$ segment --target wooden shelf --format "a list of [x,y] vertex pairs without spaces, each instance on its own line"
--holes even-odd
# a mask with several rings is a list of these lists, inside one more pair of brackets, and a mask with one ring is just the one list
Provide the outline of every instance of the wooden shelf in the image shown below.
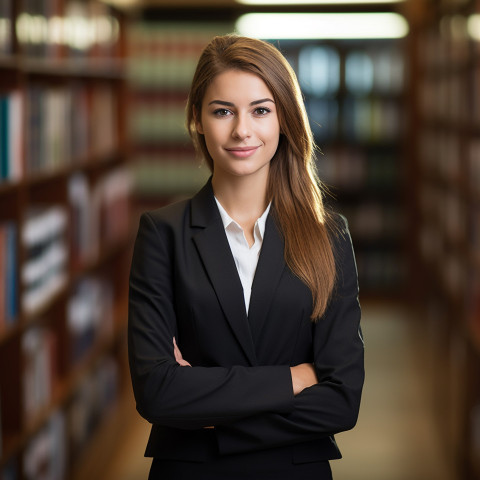
[[[0,241],[1,289],[10,281],[16,284],[15,293],[0,291],[0,308],[12,315],[16,308],[15,320],[0,330],[0,478],[4,476],[4,468],[13,463],[18,468],[14,476],[20,480],[26,478],[22,470],[34,444],[45,435],[59,435],[44,444],[63,445],[67,454],[61,459],[61,452],[43,449],[42,466],[66,464],[63,478],[72,478],[78,465],[73,464],[71,409],[84,385],[107,378],[106,385],[96,385],[96,389],[109,388],[119,392],[114,404],[122,404],[128,372],[125,357],[129,259],[133,238],[128,206],[131,201],[128,182],[108,188],[124,172],[127,176],[128,146],[126,134],[126,117],[127,113],[124,14],[95,0],[86,0],[78,4],[83,22],[107,18],[118,23],[118,38],[113,35],[108,46],[97,36],[92,45],[79,47],[71,53],[67,44],[43,49],[41,56],[29,55],[34,49],[18,38],[19,28],[13,28],[12,54],[0,54],[0,90],[2,99],[1,138],[9,141],[0,150]],[[15,25],[20,12],[62,18],[69,0],[37,0],[34,12],[27,12],[32,3],[25,0],[3,0],[2,13],[11,11],[10,25]],[[82,309],[70,307],[75,300],[74,307],[94,305],[102,309],[102,318],[95,323],[90,317],[92,337],[82,337],[75,328],[72,311],[78,314]],[[97,233],[100,254],[80,266],[74,266],[74,253],[88,249]],[[104,412],[109,426],[118,421],[121,410],[115,407],[111,413],[94,410],[100,422],[84,441],[90,442],[105,427],[101,420]],[[47,281],[55,271],[64,272],[63,281],[52,293],[48,288],[35,290],[38,284],[51,285]],[[41,301],[32,312],[23,308],[30,288]],[[93,409],[107,408],[95,396],[76,408]],[[4,259],[12,258],[14,253],[16,262],[7,279],[4,273]],[[60,419],[64,428],[52,434],[51,422]],[[76,198],[71,190],[81,182],[82,195]],[[75,237],[75,233],[89,231],[93,237]],[[25,240],[25,231],[34,232],[30,244]],[[119,210],[123,214],[119,222],[114,222]],[[123,231],[117,230],[119,223],[126,226]],[[81,458],[87,462],[91,451]],[[28,265],[31,278],[24,274]],[[104,218],[113,219],[110,227]],[[79,286],[86,287],[87,295]]]
[[[470,145],[479,138],[478,120],[473,117],[479,106],[475,93],[480,59],[478,48],[464,31],[449,29],[448,21],[455,16],[465,17],[480,12],[480,2],[476,0],[454,1],[446,2],[420,1],[418,10],[424,13],[422,17],[415,19],[411,45],[419,53],[410,70],[416,74],[415,81],[417,96],[412,99],[412,134],[417,137],[418,148],[412,159],[419,167],[413,169],[417,174],[414,183],[421,205],[412,204],[412,216],[417,219],[415,243],[419,245],[427,222],[430,236],[434,235],[441,246],[436,259],[418,247],[419,271],[424,273],[417,282],[419,296],[434,302],[446,326],[431,340],[436,356],[434,361],[446,371],[455,369],[454,362],[461,358],[467,359],[461,383],[452,374],[437,376],[435,392],[455,391],[456,398],[463,398],[461,403],[455,403],[452,395],[446,395],[438,415],[438,422],[451,462],[457,469],[458,478],[465,480],[477,480],[479,460],[472,446],[473,438],[479,438],[478,418],[474,423],[473,414],[480,406],[480,389],[478,383],[480,372],[480,305],[476,306],[475,282],[480,278],[480,265],[477,248],[468,237],[479,228],[472,224],[478,207],[478,196],[472,187],[471,172],[469,167]],[[426,105],[422,100],[422,94],[434,92]],[[446,348],[456,349],[450,356]],[[458,338],[461,346],[451,343]],[[456,424],[454,431],[447,426]],[[465,34],[459,44],[460,33]],[[453,264],[448,265],[449,257]]]
[[104,59],[71,59],[27,58],[22,59],[17,62],[19,70],[24,73],[37,75],[80,78],[106,79],[109,80],[125,80],[126,76],[125,65],[122,60],[106,58]]

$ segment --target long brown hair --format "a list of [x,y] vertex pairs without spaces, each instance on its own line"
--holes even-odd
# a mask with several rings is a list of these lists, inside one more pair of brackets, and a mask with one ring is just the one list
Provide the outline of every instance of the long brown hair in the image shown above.
[[187,126],[196,148],[213,172],[213,160],[207,149],[204,136],[196,130],[195,122],[196,116],[200,116],[204,94],[215,76],[227,70],[235,69],[255,74],[263,80],[274,96],[281,133],[278,149],[270,163],[267,197],[273,201],[275,219],[284,237],[285,245],[285,259],[288,266],[311,290],[313,299],[312,319],[317,320],[325,311],[335,283],[336,272],[331,235],[333,230],[331,218],[324,206],[321,185],[317,176],[314,159],[315,146],[298,82],[294,71],[281,53],[272,45],[264,41],[235,35],[227,35],[214,38],[207,46],[200,57],[192,83],[187,105]]

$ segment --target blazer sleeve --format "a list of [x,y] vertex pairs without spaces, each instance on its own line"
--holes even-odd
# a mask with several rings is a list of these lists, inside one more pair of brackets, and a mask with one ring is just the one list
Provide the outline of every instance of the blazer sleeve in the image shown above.
[[216,432],[220,453],[237,453],[258,449],[293,444],[321,438],[353,428],[357,421],[364,378],[364,347],[360,324],[361,311],[358,299],[357,273],[351,240],[346,221],[336,243],[337,275],[337,287],[326,313],[315,325],[314,338],[314,361],[319,383],[307,389],[295,397],[293,410],[286,414],[273,413],[255,415],[231,424],[217,427]]
[[176,316],[174,306],[174,261],[176,245],[174,239],[174,228],[166,222],[154,221],[151,214],[142,214],[134,249],[129,284],[128,354],[132,383],[138,411],[149,422],[177,428],[192,429],[226,423],[261,412],[285,413],[292,410],[294,399],[289,366],[265,366],[257,367],[235,366],[230,368],[218,367],[182,367],[175,361],[173,349],[173,337],[176,331]]

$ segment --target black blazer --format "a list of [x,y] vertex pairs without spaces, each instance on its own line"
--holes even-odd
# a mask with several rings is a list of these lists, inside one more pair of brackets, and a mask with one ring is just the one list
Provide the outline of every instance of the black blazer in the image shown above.
[[[333,297],[324,316],[316,323],[311,322],[312,300],[311,291],[285,265],[283,240],[271,215],[267,219],[264,240],[253,284],[249,314],[246,313],[242,288],[209,180],[199,193],[191,199],[142,215],[134,250],[130,279],[129,306],[129,359],[134,392],[139,413],[153,425],[145,456],[203,462],[214,456],[264,450],[269,452],[291,450],[295,460],[307,462],[341,457],[333,437],[335,433],[352,428],[356,423],[364,377],[363,361],[364,349],[361,333],[356,266],[346,222],[339,216],[335,245],[338,279]],[[294,397],[289,366],[312,361],[316,368],[318,383]],[[172,336],[192,368],[179,366],[174,358]],[[202,427],[215,426],[214,430]]]

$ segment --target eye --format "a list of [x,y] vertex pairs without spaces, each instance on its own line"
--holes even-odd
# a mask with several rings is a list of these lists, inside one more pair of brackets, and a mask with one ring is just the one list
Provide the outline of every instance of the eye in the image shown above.
[[230,115],[231,113],[228,109],[220,108],[221,109],[217,109],[212,113],[216,116],[220,117],[224,117]]
[[269,108],[265,107],[258,107],[254,110],[254,114],[258,116],[264,116],[271,112],[271,111]]

